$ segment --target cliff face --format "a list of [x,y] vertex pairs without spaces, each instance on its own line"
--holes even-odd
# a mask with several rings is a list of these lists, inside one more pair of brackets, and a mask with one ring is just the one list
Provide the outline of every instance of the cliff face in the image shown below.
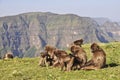
[[119,22],[113,22],[110,20],[106,18],[94,18],[94,20],[98,23],[101,30],[105,32],[115,40],[113,41],[120,41],[120,26]]
[[107,42],[112,41],[114,40],[112,36],[111,36],[97,24],[97,22],[92,19],[88,17],[82,17],[75,15],[71,14],[61,15],[50,13],[44,13],[38,12],[40,13],[35,12],[37,13],[27,13],[14,16],[2,17],[0,19],[0,47],[1,55],[3,55],[6,51],[11,50],[14,54],[15,56],[22,57],[30,57],[37,56],[45,45],[50,45],[55,46],[58,48],[63,48],[63,49],[69,46],[70,43],[77,39],[83,39],[85,43],[98,42]]
[[105,32],[107,32],[109,35],[110,36],[115,40],[113,41],[120,41],[120,25],[116,22],[110,22],[109,21],[105,22],[103,25],[102,24],[100,28]]

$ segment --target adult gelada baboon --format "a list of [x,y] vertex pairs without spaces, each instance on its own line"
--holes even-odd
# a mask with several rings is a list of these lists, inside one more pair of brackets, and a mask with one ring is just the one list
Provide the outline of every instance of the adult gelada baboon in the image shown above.
[[60,50],[50,46],[47,46],[46,45],[45,50],[50,56],[50,58],[52,58],[54,62],[53,63],[53,67],[61,67],[61,70],[64,70],[65,67],[65,70],[70,71],[73,64],[73,58],[75,58],[67,54],[68,53],[63,50]]
[[[80,69],[81,67],[84,66],[86,63],[87,62],[87,56],[86,56],[86,53],[82,47],[76,46],[75,45],[71,47],[71,51],[75,58],[75,61],[74,64],[76,64],[76,66],[79,66],[77,67],[78,68]],[[76,63],[77,63],[77,64]]]
[[55,53],[57,53],[61,56],[66,56],[67,54],[65,51],[57,49],[54,47],[50,46],[46,46],[45,49],[45,50],[50,57],[53,61],[53,67],[60,67],[61,66],[59,60],[58,62],[58,57],[55,56]]
[[65,51],[56,49],[56,48],[51,46],[47,46],[46,45],[45,50],[49,56],[50,58],[51,60],[52,58],[53,67],[60,67],[60,63],[58,62],[58,58],[56,57],[54,53],[56,52],[60,54],[58,55],[62,55],[62,56],[67,54]]
[[104,67],[105,67],[106,63],[106,55],[103,49],[99,47],[99,45],[95,43],[94,42],[91,46],[91,51],[93,54],[92,59],[88,61],[84,67],[81,69],[88,70],[95,70],[100,69]]
[[74,61],[74,57],[73,56],[68,54],[64,51],[58,50],[59,51],[55,51],[54,54],[56,57],[57,58],[55,64],[54,62],[54,66],[57,62],[58,64],[59,62],[61,69],[62,70],[70,71],[72,68]]
[[43,67],[48,66],[52,66],[53,65],[53,61],[47,53],[48,52],[41,52],[40,56],[39,65]]
[[10,52],[9,52],[5,54],[3,58],[5,60],[9,59],[13,59],[14,57],[12,53]]
[[63,50],[55,50],[54,52],[53,61],[54,59],[53,67],[60,67],[61,66],[59,60],[61,57],[65,57],[67,54],[68,56],[67,52],[66,52]]

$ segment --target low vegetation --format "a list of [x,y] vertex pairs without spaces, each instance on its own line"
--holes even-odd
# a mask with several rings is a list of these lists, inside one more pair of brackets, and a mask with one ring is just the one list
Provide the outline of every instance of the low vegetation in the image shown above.
[[[105,43],[99,43],[99,44],[105,51],[107,55],[107,67],[103,69],[97,70],[86,71],[84,70],[79,70],[67,72],[62,71],[61,72],[59,68],[47,67],[42,67],[38,66],[39,58],[17,58],[6,60],[0,60],[0,80],[119,80],[120,78],[120,42],[112,42],[114,43],[109,43],[103,44]],[[90,47],[90,44],[84,44],[83,47],[87,53],[87,54],[90,60],[91,55],[89,47]]]

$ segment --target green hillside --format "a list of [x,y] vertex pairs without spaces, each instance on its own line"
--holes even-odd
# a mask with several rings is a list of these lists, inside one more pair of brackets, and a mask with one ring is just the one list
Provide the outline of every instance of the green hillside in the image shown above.
[[[98,43],[105,51],[107,55],[107,63],[108,67],[103,69],[94,71],[94,70],[91,71],[79,70],[67,72],[62,71],[61,72],[59,68],[46,67],[42,67],[38,66],[39,58],[15,58],[12,60],[0,60],[0,80],[119,80],[120,78],[120,50],[119,45],[120,47],[120,42],[114,42],[112,43],[102,44],[104,43]],[[87,44],[83,45],[83,47],[86,51],[89,58],[89,60],[91,56],[89,46],[90,48],[90,44]]]

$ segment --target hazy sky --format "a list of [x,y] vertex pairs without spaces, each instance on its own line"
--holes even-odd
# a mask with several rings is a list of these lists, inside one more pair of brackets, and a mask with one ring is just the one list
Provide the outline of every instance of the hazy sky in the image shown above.
[[60,14],[64,14],[69,13],[76,14],[80,16],[93,17],[106,17],[115,21],[120,21],[120,0],[0,0],[0,16],[16,15],[17,14],[29,12],[51,12]]

